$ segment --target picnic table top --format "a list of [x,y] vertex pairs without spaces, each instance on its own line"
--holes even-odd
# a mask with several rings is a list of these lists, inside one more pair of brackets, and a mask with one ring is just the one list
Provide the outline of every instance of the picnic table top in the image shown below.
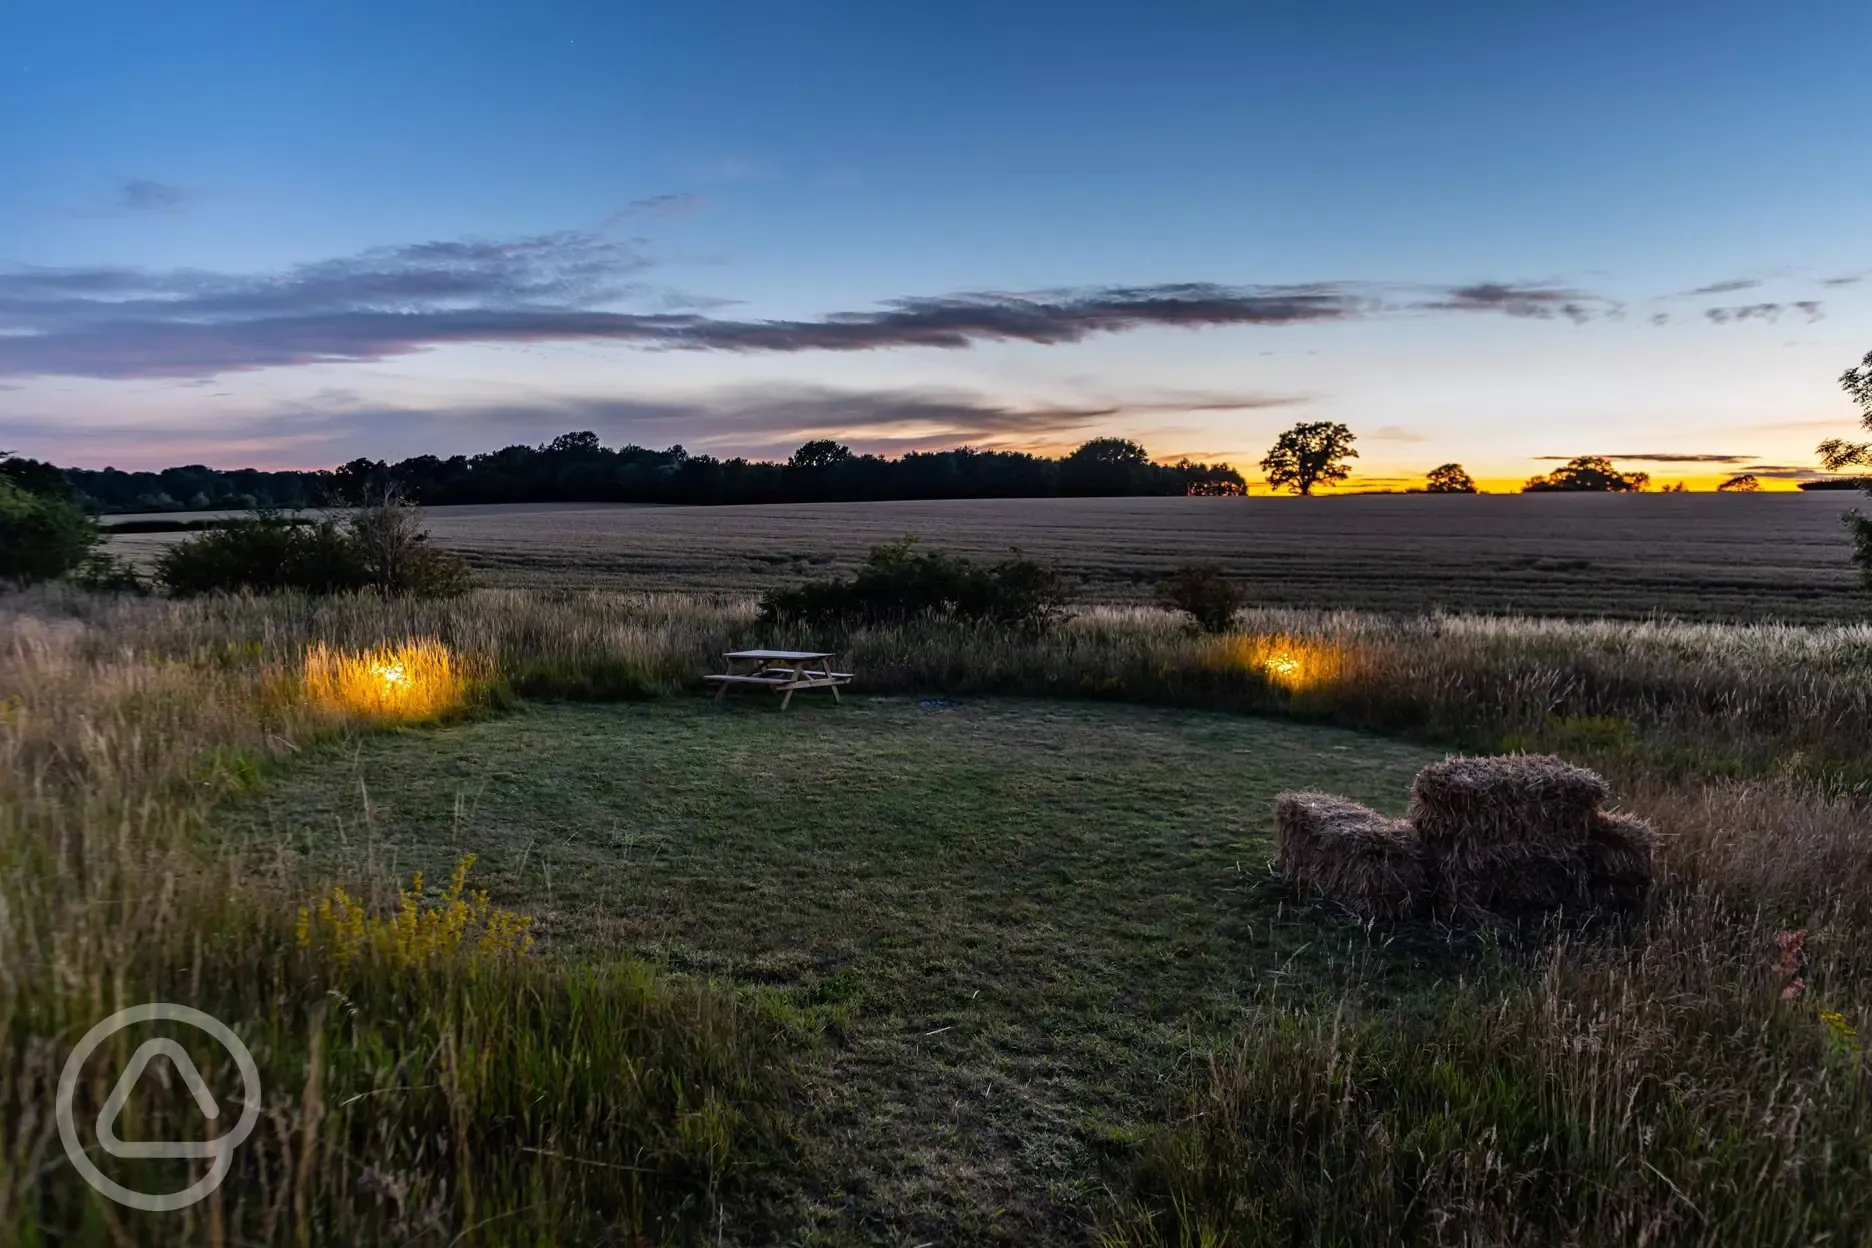
[[820,659],[828,659],[838,657],[835,652],[814,652],[756,649],[740,651],[725,652],[723,657],[731,659],[751,659],[789,661],[802,661]]

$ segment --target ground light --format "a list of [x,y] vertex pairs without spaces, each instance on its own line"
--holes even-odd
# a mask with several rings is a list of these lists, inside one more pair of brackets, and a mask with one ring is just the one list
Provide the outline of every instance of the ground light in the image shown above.
[[303,682],[309,698],[355,715],[389,720],[422,720],[463,706],[470,688],[470,666],[434,639],[416,639],[361,651],[341,650],[317,642],[307,650]]

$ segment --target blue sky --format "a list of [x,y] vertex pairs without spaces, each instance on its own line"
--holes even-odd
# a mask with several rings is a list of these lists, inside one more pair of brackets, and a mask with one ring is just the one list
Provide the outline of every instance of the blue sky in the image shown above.
[[1862,3],[1432,3],[796,5],[63,3],[16,0],[0,13],[0,448],[76,464],[282,466],[482,449],[592,427],[608,440],[769,455],[821,434],[880,450],[965,443],[1055,449],[1104,432],[1250,466],[1278,430],[1298,419],[1342,419],[1360,433],[1364,482],[1404,479],[1451,459],[1492,480],[1518,480],[1558,455],[1704,456],[1631,465],[1700,482],[1756,465],[1787,474],[1813,464],[1812,444],[1853,421],[1833,378],[1872,346],[1872,163],[1865,160],[1872,8]]

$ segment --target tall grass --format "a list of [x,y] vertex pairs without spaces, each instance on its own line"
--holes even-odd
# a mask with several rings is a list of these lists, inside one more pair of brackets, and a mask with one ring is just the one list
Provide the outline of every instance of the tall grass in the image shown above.
[[[1170,1126],[1146,1145],[1108,1231],[1115,1243],[1795,1241],[1871,1228],[1864,1036],[1872,1023],[1872,868],[1865,803],[1872,772],[1872,625],[1801,628],[1248,612],[1234,635],[1205,639],[1151,609],[1093,609],[1043,637],[922,623],[834,638],[757,633],[751,600],[487,591],[445,603],[238,598],[172,602],[45,592],[0,599],[0,1036],[0,1240],[100,1242],[155,1233],[92,1196],[63,1162],[44,1110],[64,1051],[97,1018],[136,1001],[182,998],[234,1023],[262,1064],[267,1112],[222,1199],[191,1212],[186,1234],[235,1242],[325,1242],[425,1235],[488,1243],[682,1239],[734,1218],[738,1176],[783,1158],[791,1084],[783,1021],[752,999],[626,965],[574,966],[551,955],[402,962],[366,953],[340,967],[328,942],[298,940],[294,916],[338,885],[385,914],[398,903],[391,880],[305,880],[279,864],[233,856],[200,836],[216,803],[318,740],[412,717],[478,713],[511,697],[646,697],[696,688],[718,651],[746,643],[842,645],[867,689],[1107,697],[1300,716],[1480,748],[1557,748],[1612,773],[1625,801],[1660,824],[1667,883],[1655,914],[1626,942],[1565,938],[1538,956],[1508,992],[1470,987],[1436,1015],[1366,1015],[1335,1006],[1252,1018],[1234,1046],[1193,1056]],[[396,646],[448,657],[447,695],[404,706],[342,696],[348,681],[379,694]],[[1776,938],[1807,930],[1801,992],[1783,1000]]]

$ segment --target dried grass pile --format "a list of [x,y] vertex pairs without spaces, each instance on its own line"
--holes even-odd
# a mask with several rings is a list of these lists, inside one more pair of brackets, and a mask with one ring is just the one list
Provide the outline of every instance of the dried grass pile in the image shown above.
[[1425,908],[1470,918],[1513,918],[1559,910],[1630,908],[1642,902],[1652,886],[1654,833],[1648,824],[1632,816],[1600,812],[1608,787],[1599,775],[1551,756],[1456,757],[1424,768],[1415,779],[1406,820],[1395,820],[1346,800],[1314,792],[1282,795],[1275,808],[1280,870],[1296,884],[1320,893],[1363,918],[1399,918]]
[[1297,885],[1323,895],[1363,919],[1399,919],[1414,913],[1428,896],[1423,857],[1416,832],[1409,823],[1387,817],[1354,802],[1321,793],[1292,793],[1279,796],[1274,807],[1280,870]]

